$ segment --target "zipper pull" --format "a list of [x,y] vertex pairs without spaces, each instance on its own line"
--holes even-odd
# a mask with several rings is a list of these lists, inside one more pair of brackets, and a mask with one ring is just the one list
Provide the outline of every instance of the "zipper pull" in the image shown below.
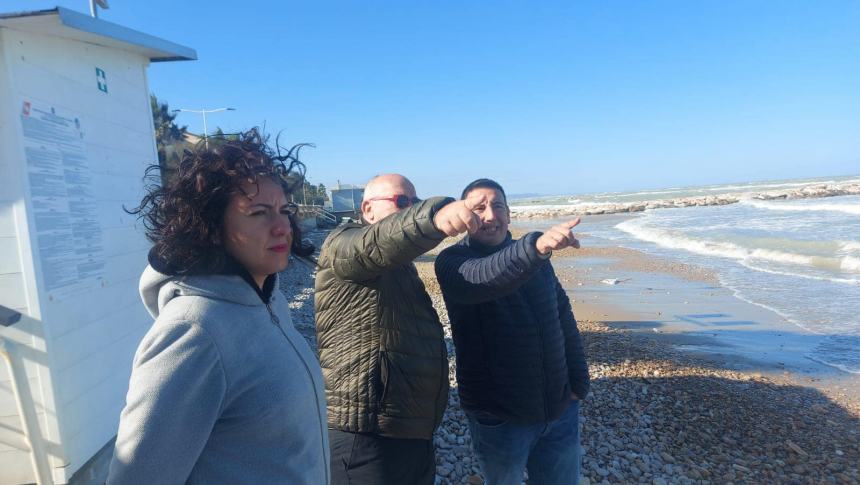
[[280,327],[280,323],[279,319],[274,313],[271,307],[271,303],[266,303],[266,307],[270,315],[272,323]]

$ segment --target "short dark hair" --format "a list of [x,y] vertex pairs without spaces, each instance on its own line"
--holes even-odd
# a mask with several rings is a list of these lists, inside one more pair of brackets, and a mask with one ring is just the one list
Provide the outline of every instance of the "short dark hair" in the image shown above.
[[[137,215],[143,222],[148,240],[153,243],[155,254],[166,270],[173,274],[212,274],[225,270],[229,259],[221,241],[224,213],[233,194],[242,191],[241,184],[246,181],[256,183],[261,178],[269,178],[280,184],[287,196],[304,182],[305,167],[298,159],[298,153],[303,143],[283,152],[276,140],[274,148],[269,146],[267,137],[254,128],[229,138],[209,140],[208,146],[202,141],[191,150],[185,150],[178,168],[170,177],[161,177],[162,166],[152,165],[146,170],[146,178],[150,183],[139,206],[125,211]],[[301,234],[294,234],[293,245],[295,251],[297,243],[301,244]],[[291,217],[291,226],[297,229],[296,221]]]
[[495,181],[491,179],[485,178],[480,178],[468,184],[463,190],[461,195],[461,199],[465,199],[467,197],[468,193],[475,189],[480,188],[486,188],[498,190],[502,195],[506,204],[507,204],[507,198],[504,190],[500,184]]

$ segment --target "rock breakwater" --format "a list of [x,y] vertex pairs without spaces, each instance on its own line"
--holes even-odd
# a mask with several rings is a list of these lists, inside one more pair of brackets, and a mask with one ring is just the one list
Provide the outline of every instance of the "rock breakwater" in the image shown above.
[[536,208],[532,209],[527,206],[514,207],[511,216],[516,219],[556,218],[571,215],[594,215],[639,212],[652,209],[725,205],[737,203],[748,199],[765,201],[831,197],[849,195],[860,195],[860,183],[840,183],[835,184],[811,184],[803,187],[756,192],[731,193],[712,195],[641,201],[610,203],[587,203]]

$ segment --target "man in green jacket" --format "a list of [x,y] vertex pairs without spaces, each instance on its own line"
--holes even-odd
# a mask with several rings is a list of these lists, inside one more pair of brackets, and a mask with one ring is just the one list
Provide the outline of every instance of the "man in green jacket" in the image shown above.
[[318,350],[326,386],[333,484],[433,484],[435,475],[435,456],[432,437],[446,407],[448,391],[447,353],[438,316],[413,263],[414,259],[437,245],[446,237],[477,230],[480,224],[472,210],[480,201],[436,197],[425,200],[418,199],[413,184],[402,175],[388,174],[375,177],[366,186],[361,206],[362,222],[341,225],[331,233],[322,246],[317,277],[315,306]]

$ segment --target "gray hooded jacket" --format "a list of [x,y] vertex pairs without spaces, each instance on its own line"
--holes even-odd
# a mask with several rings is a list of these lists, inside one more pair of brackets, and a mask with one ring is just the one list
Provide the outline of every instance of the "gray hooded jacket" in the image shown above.
[[323,380],[318,362],[303,337],[294,329],[285,297],[276,289],[266,305],[252,286],[239,275],[168,276],[148,267],[141,277],[140,290],[145,306],[156,320],[137,349],[125,407],[123,411],[108,480],[110,484],[197,483],[252,483],[329,484],[329,453]]

